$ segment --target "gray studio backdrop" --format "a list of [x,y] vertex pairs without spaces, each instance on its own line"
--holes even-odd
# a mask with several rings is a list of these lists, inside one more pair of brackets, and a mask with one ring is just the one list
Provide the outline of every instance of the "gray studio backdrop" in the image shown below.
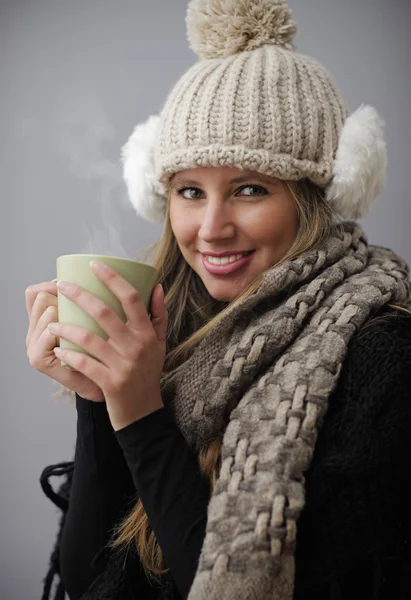
[[[61,512],[44,496],[39,483],[40,472],[47,465],[73,459],[76,419],[74,405],[52,397],[58,386],[28,365],[25,342],[28,324],[24,292],[27,285],[55,278],[55,259],[59,254],[82,252],[113,253],[132,258],[159,235],[162,227],[142,221],[128,204],[118,161],[120,150],[135,124],[158,112],[169,89],[197,59],[185,40],[185,0],[71,0],[0,0],[0,176],[2,293],[1,298],[1,494],[0,535],[1,551],[0,600],[39,600]],[[411,12],[407,0],[309,0],[290,0],[299,29],[296,39],[297,51],[316,57],[334,74],[352,112],[363,102],[375,106],[386,122],[389,162],[387,184],[371,215],[362,221],[371,242],[391,247],[411,262],[409,172],[409,141],[411,137],[409,68],[411,44],[408,25]]]

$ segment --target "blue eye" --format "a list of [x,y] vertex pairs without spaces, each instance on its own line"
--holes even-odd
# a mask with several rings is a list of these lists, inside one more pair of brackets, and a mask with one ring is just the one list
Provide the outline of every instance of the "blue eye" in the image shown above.
[[[244,194],[247,196],[258,196],[265,195],[269,192],[263,187],[258,185],[250,184],[246,184],[248,185],[241,186],[238,191],[240,191],[249,188],[256,190],[257,189],[263,192],[262,194]],[[199,198],[188,197],[188,199],[185,195],[184,197],[183,192],[187,190],[195,190],[199,192],[201,192],[202,191],[198,188],[194,187],[183,187],[177,190],[178,194],[183,196],[184,199],[189,200],[194,200]]]

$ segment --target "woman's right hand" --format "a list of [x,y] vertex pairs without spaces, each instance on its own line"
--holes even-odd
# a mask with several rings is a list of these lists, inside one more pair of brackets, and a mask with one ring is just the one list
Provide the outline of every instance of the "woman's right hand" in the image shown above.
[[105,401],[103,392],[97,385],[84,375],[77,371],[62,366],[60,359],[56,357],[53,348],[58,346],[58,338],[47,329],[50,322],[58,322],[58,301],[56,280],[27,286],[25,293],[27,310],[29,318],[29,326],[26,341],[27,354],[31,366],[40,372],[48,376],[69,389],[74,391],[83,398],[93,401]]

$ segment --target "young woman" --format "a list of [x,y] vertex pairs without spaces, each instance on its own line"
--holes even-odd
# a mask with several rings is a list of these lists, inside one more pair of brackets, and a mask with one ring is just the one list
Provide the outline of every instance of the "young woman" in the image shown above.
[[[40,479],[44,490],[63,512],[42,599],[49,599],[55,573],[61,577],[54,598],[124,600],[148,598],[322,600],[404,600],[411,597],[411,455],[409,437],[411,422],[411,290],[408,264],[390,249],[370,244],[356,219],[365,215],[384,183],[386,160],[381,121],[374,108],[364,106],[349,116],[335,83],[319,62],[295,52],[292,43],[296,28],[284,0],[191,0],[187,14],[188,39],[200,60],[185,73],[170,93],[161,114],[136,127],[123,149],[124,176],[133,207],[146,219],[165,223],[152,263],[160,272],[148,314],[135,290],[113,270],[96,274],[120,299],[128,319],[124,324],[104,303],[80,288],[59,289],[95,318],[110,337],[107,342],[76,327],[58,324],[56,285],[50,281],[28,287],[26,293],[30,322],[26,346],[31,365],[74,393],[78,418],[75,460],[46,467]],[[85,347],[91,356],[56,348],[59,336]],[[66,477],[56,494],[47,480],[52,474]],[[76,370],[61,367],[60,358]]]

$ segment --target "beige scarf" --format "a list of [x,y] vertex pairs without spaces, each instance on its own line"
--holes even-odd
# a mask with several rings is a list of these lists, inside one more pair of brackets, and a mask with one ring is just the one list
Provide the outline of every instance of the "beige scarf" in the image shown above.
[[365,234],[357,223],[348,221],[339,226],[320,250],[312,251],[267,271],[260,289],[230,312],[199,345],[189,359],[177,370],[164,376],[162,380],[163,400],[170,409],[187,442],[196,450],[223,431],[221,470],[209,503],[207,529],[197,572],[187,600],[292,599],[294,584],[294,556],[298,518],[305,504],[304,472],[309,468],[318,432],[327,409],[329,395],[335,388],[350,339],[372,313],[388,302],[411,302],[409,270],[406,262],[389,249],[368,244]]

